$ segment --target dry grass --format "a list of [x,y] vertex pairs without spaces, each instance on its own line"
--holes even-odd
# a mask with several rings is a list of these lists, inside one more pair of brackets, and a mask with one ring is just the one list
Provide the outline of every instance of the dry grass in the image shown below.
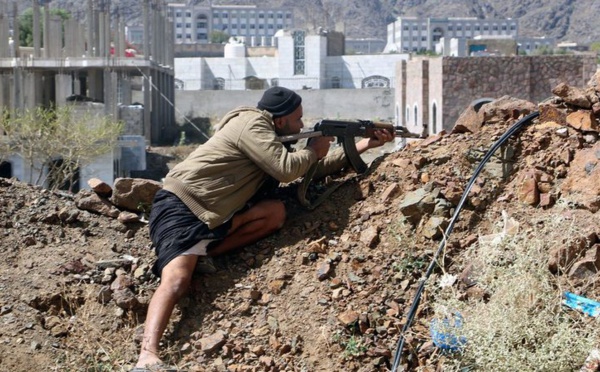
[[570,224],[553,217],[534,226],[543,226],[540,230],[521,232],[513,236],[508,236],[499,244],[476,244],[467,254],[466,262],[473,262],[476,284],[490,295],[489,300],[458,301],[455,287],[440,289],[435,307],[437,316],[441,316],[450,309],[459,311],[464,318],[462,336],[466,337],[467,343],[463,350],[446,359],[446,370],[475,371],[568,371],[580,369],[589,352],[600,342],[600,331],[598,321],[580,313],[561,307],[562,293],[573,290],[560,284],[561,278],[554,277],[547,269],[548,250],[555,242],[548,238],[552,232],[560,231],[563,236],[579,236],[575,220]]

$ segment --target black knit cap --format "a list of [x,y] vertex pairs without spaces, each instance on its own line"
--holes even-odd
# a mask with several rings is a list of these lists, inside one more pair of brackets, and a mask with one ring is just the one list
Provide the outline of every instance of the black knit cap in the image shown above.
[[298,108],[303,100],[301,98],[298,94],[291,90],[283,87],[271,87],[265,91],[261,99],[258,103],[257,108],[263,110],[270,112],[274,118],[288,115]]

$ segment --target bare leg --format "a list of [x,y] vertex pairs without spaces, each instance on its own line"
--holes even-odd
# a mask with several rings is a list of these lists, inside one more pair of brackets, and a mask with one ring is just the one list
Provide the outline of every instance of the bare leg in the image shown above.
[[165,266],[162,272],[160,285],[154,294],[149,305],[144,331],[140,355],[136,367],[144,367],[156,364],[161,363],[158,354],[159,342],[165,330],[175,305],[179,300],[188,290],[197,260],[197,256],[193,255],[187,255],[175,258]]
[[[175,305],[188,290],[198,257],[194,255],[187,255],[175,258],[165,266],[162,272],[160,285],[151,300],[147,315],[140,355],[136,367],[142,367],[161,363],[158,354],[159,343],[165,330]],[[266,200],[258,203],[245,212],[234,216],[232,222],[232,226],[226,238],[218,245],[208,253],[212,256],[217,255],[254,242],[274,232],[282,227],[285,219],[285,208],[283,202],[276,200]]]
[[207,253],[211,256],[216,256],[227,252],[233,249],[242,247],[255,242],[262,238],[271,234],[282,227],[285,220],[285,206],[280,200],[264,200],[251,207],[248,211],[234,216],[232,222],[232,226],[226,238],[222,240],[219,244]]

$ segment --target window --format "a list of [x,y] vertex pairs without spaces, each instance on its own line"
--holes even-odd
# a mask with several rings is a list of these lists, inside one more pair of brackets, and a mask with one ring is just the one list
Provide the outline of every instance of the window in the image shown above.
[[305,75],[305,31],[294,31],[292,37],[293,35],[294,47],[294,75]]
[[181,17],[182,15],[181,11],[177,11],[176,13],[176,17]]
[[191,17],[191,12],[186,12],[186,17]]
[[390,86],[390,79],[383,76],[377,75],[366,77],[361,83],[362,88],[389,88]]

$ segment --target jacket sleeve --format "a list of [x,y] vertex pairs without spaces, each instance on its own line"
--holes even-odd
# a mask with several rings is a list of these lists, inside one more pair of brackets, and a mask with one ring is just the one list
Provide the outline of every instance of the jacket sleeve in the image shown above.
[[307,172],[311,165],[317,161],[316,153],[311,149],[307,148],[294,152],[288,151],[283,144],[278,140],[272,125],[265,120],[257,120],[257,121],[246,123],[238,138],[237,145],[240,150],[259,167],[268,174],[280,182],[287,183],[291,182],[302,176]]
[[316,179],[320,179],[329,175],[336,173],[340,171],[344,168],[349,166],[349,162],[348,162],[342,147],[338,147],[330,151],[327,156],[319,161],[319,165],[317,169],[313,178]]

